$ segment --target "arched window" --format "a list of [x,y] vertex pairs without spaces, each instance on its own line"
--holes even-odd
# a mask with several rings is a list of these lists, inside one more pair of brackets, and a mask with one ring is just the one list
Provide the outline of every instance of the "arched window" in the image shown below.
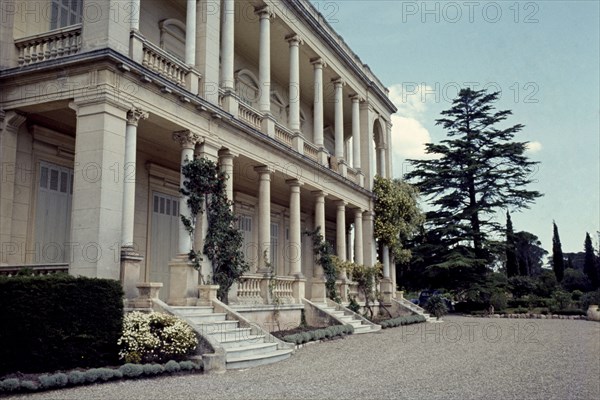
[[272,92],[271,97],[271,112],[275,118],[280,124],[285,125],[287,124],[287,106],[280,95],[276,92]]
[[185,59],[185,45],[186,29],[185,25],[182,21],[175,19],[166,19],[159,22],[160,34],[160,47],[167,52],[184,61]]
[[373,130],[373,140],[372,147],[373,145],[374,156],[372,157],[371,170],[380,176],[385,177],[386,175],[385,167],[384,163],[385,161],[381,156],[380,149],[385,148],[386,145],[385,140],[384,129],[382,124],[382,120],[378,118],[374,121]]
[[236,84],[236,92],[240,98],[242,102],[250,106],[255,106],[258,101],[259,89],[258,79],[256,77],[250,70],[243,69],[236,72],[235,76]]

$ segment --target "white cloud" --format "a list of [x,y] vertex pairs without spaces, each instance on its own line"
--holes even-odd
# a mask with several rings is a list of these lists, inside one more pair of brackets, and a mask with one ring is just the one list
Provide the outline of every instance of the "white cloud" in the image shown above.
[[530,154],[534,154],[540,152],[542,149],[542,144],[538,141],[532,141],[527,144],[527,148],[526,152]]
[[425,153],[425,143],[432,142],[430,132],[423,125],[422,121],[426,119],[426,105],[422,98],[421,93],[428,87],[404,87],[404,85],[397,84],[390,87],[389,97],[398,109],[398,112],[392,116],[392,145],[394,173],[394,177],[400,177],[409,170],[410,166],[405,159],[429,159],[437,157]]

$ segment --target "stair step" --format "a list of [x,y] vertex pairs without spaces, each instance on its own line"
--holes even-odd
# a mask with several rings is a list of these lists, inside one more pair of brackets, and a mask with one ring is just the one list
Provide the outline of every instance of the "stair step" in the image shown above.
[[212,314],[214,310],[214,306],[191,306],[189,307],[173,307],[173,309],[177,311],[179,314],[187,317],[191,316],[200,315]]
[[367,325],[360,325],[362,326],[355,327],[354,330],[354,334],[361,334],[370,332],[372,330],[371,326]]
[[220,342],[230,340],[243,340],[251,336],[251,328],[235,328],[229,330],[210,333],[211,337],[212,336]]
[[350,323],[354,320],[354,316],[348,315],[341,315],[343,316],[338,316],[338,319],[345,323]]
[[349,324],[356,328],[362,326],[362,322],[363,321],[354,319],[348,322],[348,324]]
[[237,347],[226,349],[227,359],[236,359],[253,356],[267,354],[277,350],[277,343],[258,343],[245,346]]
[[230,330],[238,328],[238,321],[227,320],[223,321],[209,321],[198,323],[194,323],[202,333],[207,334],[211,334],[217,332],[221,332]]
[[265,335],[250,335],[243,338],[232,338],[221,340],[217,339],[222,346],[226,350],[240,347],[244,347],[258,344],[265,343]]
[[253,367],[261,365],[265,365],[277,362],[289,358],[293,351],[294,350],[289,349],[285,350],[277,350],[263,355],[244,357],[237,357],[227,358],[226,369],[240,369]]
[[187,318],[193,322],[193,323],[198,324],[206,322],[210,322],[225,321],[226,319],[226,314],[224,313],[214,313],[210,314],[200,314],[192,316],[187,316]]

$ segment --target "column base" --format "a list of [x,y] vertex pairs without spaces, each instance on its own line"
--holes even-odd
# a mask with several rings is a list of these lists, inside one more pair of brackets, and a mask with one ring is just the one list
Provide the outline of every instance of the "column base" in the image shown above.
[[338,161],[338,171],[345,179],[347,176],[347,165],[345,160],[342,159]]
[[196,305],[198,298],[198,273],[189,262],[186,255],[181,255],[169,262],[170,283],[168,304],[174,306],[189,306]]
[[304,154],[304,139],[301,133],[299,132],[295,132],[292,141],[292,146],[294,150],[301,154]]
[[199,94],[199,91],[200,73],[196,70],[192,68],[188,74],[186,75],[185,82],[185,86],[192,94],[197,95]]
[[358,180],[357,184],[362,187],[364,187],[365,183],[365,179],[364,175],[360,169],[358,169],[357,172],[357,176]]
[[137,284],[137,289],[139,293],[138,297],[128,302],[131,308],[142,309],[153,309],[153,304],[152,299],[159,299],[159,290],[163,287],[163,283],[159,282],[142,282]]
[[293,284],[293,295],[295,303],[300,304],[302,304],[302,299],[305,298],[305,293],[306,279],[302,277],[297,277]]
[[142,34],[136,30],[130,31],[130,46],[129,55],[132,60],[140,64],[144,63],[143,62],[143,44],[144,38]]
[[383,301],[386,303],[390,303],[392,300],[392,294],[393,286],[390,278],[383,278],[380,283],[380,290],[383,297]]
[[138,297],[138,291],[137,286],[140,281],[140,269],[143,258],[136,252],[132,246],[123,246],[121,249],[121,261],[120,280],[122,284],[126,299],[132,300]]
[[318,152],[318,161],[320,164],[328,167],[329,165],[329,155],[327,151],[323,148],[320,148]]
[[233,89],[227,89],[224,94],[223,101],[223,108],[229,113],[237,120],[239,113],[239,100],[237,95]]
[[317,303],[325,303],[327,298],[326,287],[324,278],[313,278],[311,281],[311,301]]
[[262,122],[261,131],[269,137],[274,138],[275,136],[275,130],[276,122],[272,114],[268,113],[263,113],[263,117]]

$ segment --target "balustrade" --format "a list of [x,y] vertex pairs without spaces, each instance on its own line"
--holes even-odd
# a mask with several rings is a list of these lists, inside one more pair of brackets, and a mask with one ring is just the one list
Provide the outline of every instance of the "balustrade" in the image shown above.
[[15,40],[15,45],[18,51],[18,64],[22,66],[40,62],[59,58],[78,53],[81,48],[81,38],[82,26],[79,24],[70,27],[56,30]]

